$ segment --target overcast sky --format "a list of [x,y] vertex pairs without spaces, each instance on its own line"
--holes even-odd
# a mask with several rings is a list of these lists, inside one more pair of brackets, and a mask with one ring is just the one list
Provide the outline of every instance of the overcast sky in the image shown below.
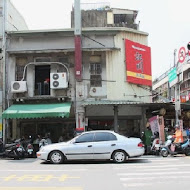
[[[87,1],[81,0],[81,4],[82,3],[110,2],[112,8],[122,8],[138,10],[139,12],[137,19],[137,21],[140,21],[140,30],[149,33],[148,44],[151,48],[152,52],[152,71],[153,79],[158,77],[167,70],[174,64],[174,50],[177,49],[177,53],[180,47],[184,46],[186,48],[187,43],[190,41],[190,15],[189,17],[190,0],[85,0]],[[11,0],[12,2],[22,15],[26,21],[29,28],[33,30],[40,29],[51,29],[70,28],[70,14],[74,0]],[[177,54],[176,59],[177,59],[178,55]]]

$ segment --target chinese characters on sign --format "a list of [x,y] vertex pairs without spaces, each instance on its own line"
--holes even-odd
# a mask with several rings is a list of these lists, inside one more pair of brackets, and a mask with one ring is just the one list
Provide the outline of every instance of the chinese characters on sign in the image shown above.
[[127,82],[138,84],[146,85],[148,86],[152,86],[152,82],[151,65],[151,52],[150,47],[137,43],[134,42],[126,39],[125,41],[126,53],[126,62]]

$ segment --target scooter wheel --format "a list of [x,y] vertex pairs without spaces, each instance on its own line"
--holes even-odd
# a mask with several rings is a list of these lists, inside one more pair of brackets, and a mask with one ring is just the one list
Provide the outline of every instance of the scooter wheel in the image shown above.
[[167,150],[163,150],[162,149],[161,154],[163,157],[167,157],[168,155],[168,151]]
[[188,147],[185,151],[185,155],[188,156],[190,156],[190,147]]

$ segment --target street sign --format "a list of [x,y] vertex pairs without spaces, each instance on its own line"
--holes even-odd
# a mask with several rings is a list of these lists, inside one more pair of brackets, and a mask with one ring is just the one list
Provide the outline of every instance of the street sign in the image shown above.
[[184,47],[181,47],[179,50],[178,55],[178,59],[180,63],[183,63],[185,59],[186,55],[186,51]]
[[174,68],[168,73],[169,84],[170,86],[171,87],[177,83],[178,82],[177,79],[177,70],[178,69]]

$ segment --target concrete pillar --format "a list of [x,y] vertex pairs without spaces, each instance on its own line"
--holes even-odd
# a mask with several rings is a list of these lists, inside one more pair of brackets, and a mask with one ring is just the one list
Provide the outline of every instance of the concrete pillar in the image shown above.
[[119,132],[118,123],[118,106],[114,106],[114,130],[117,134]]
[[18,137],[17,132],[17,121],[18,120],[14,119],[12,121],[12,138],[15,139]]
[[141,121],[140,130],[140,134],[142,137],[142,132],[146,131],[145,130],[146,124],[146,108],[142,107],[142,109],[141,107],[142,111],[141,114],[142,112],[141,117]]

